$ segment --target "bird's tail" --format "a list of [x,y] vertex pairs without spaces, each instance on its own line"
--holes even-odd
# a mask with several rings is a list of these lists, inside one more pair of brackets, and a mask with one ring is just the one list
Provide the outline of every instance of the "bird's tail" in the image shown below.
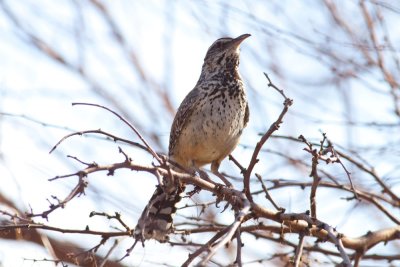
[[168,234],[172,232],[173,218],[177,209],[176,206],[181,199],[182,199],[185,187],[181,185],[162,186],[158,185],[149,202],[142,213],[136,226],[134,234],[135,239],[143,241],[149,239],[155,239],[160,242],[164,242],[168,241]]

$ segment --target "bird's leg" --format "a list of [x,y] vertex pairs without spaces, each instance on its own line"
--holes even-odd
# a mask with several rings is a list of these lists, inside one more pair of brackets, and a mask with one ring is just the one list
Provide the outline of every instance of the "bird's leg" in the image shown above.
[[221,163],[217,161],[213,161],[211,165],[211,169],[212,173],[222,180],[225,185],[230,188],[232,188],[233,187],[231,183],[218,171],[220,164]]

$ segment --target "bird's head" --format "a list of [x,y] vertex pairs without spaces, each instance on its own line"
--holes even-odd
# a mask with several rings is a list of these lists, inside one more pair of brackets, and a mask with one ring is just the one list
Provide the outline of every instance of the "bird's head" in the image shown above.
[[240,44],[247,38],[252,35],[248,34],[244,34],[234,38],[226,37],[218,39],[211,45],[206,54],[204,61],[203,70],[206,69],[214,73],[216,69],[220,69],[231,70],[235,69],[239,64]]

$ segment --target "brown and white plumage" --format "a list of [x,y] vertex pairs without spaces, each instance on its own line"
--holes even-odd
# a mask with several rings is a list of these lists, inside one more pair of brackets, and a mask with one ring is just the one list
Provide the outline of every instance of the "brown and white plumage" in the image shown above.
[[[221,161],[232,152],[238,143],[242,131],[247,125],[249,118],[249,110],[244,86],[238,71],[239,61],[239,49],[241,42],[251,35],[245,34],[235,38],[222,38],[215,41],[207,51],[199,80],[193,90],[183,100],[175,116],[171,129],[169,147],[169,155],[170,159],[185,168],[194,172],[204,165],[211,163],[211,171],[217,172]],[[180,201],[185,185],[177,185],[165,180],[164,187],[158,186],[149,203],[144,210],[135,230],[136,239],[155,239],[162,242],[167,240],[167,236],[172,230],[173,215],[176,210],[176,204]],[[169,179],[164,176],[164,180]]]

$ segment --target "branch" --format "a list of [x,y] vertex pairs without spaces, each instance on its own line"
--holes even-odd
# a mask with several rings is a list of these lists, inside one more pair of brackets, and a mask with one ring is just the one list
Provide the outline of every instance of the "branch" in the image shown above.
[[130,141],[131,140],[121,138],[109,133],[105,132],[100,129],[96,130],[88,130],[76,132],[74,132],[65,136],[59,141],[58,141],[56,145],[53,146],[49,153],[51,153],[64,141],[69,138],[73,136],[78,135],[80,136],[85,134],[92,133],[103,135],[104,135],[113,139],[114,142],[120,141],[121,142],[135,146],[144,150],[148,152],[150,152],[147,147],[140,144],[136,142]]
[[299,233],[299,242],[297,248],[296,246],[296,250],[294,260],[294,265],[295,267],[299,267],[300,265],[302,255],[304,244],[304,238],[305,234],[303,233]]
[[106,110],[110,112],[116,116],[127,125],[130,129],[134,131],[134,132],[139,138],[147,148],[148,150],[157,161],[158,161],[161,165],[163,161],[161,159],[157,154],[151,147],[144,138],[135,127],[120,115],[116,112],[104,106],[98,104],[86,103],[72,103],[72,105],[82,105],[93,106],[101,108]]
[[[299,135],[299,140],[303,141],[307,146],[307,148],[303,149],[308,152],[312,155],[311,172],[309,176],[313,178],[313,181],[310,192],[310,203],[311,217],[316,218],[317,218],[316,207],[316,193],[318,185],[321,179],[319,177],[317,168],[319,157],[319,153],[315,148],[314,150],[312,144],[307,141],[304,137],[303,135]],[[325,139],[325,137],[321,143],[321,149]]]
[[250,204],[248,200],[243,196],[242,199],[244,204],[243,208],[239,211],[235,219],[235,222],[228,228],[229,230],[223,239],[215,245],[212,246],[209,250],[209,252],[205,259],[199,264],[202,266],[206,266],[206,264],[217,251],[228,243],[232,238],[242,223],[246,215],[248,215],[250,208]]
[[[105,235],[112,236],[121,236],[126,234],[114,232],[100,232],[88,230],[71,230],[37,224],[9,225],[4,225],[4,222],[1,222],[0,231],[0,238],[12,240],[22,240],[36,244],[39,246],[44,246],[43,242],[43,238],[46,237],[51,245],[58,261],[86,267],[91,267],[104,260],[104,258],[88,252],[87,250],[74,243],[64,241],[60,241],[56,239],[43,234],[37,230],[40,229],[65,233],[84,234],[96,235],[101,236]],[[109,260],[106,266],[113,267],[122,267],[122,264],[115,261]]]
[[68,229],[50,226],[48,225],[36,223],[31,223],[27,224],[20,224],[4,225],[0,225],[0,232],[5,231],[16,230],[20,230],[24,229],[28,230],[39,229],[62,233],[67,234],[65,233],[74,234],[80,234],[100,236],[105,237],[109,237],[130,236],[131,232],[129,231],[114,232],[100,231],[91,230],[87,228],[83,230],[73,229]]
[[278,211],[285,212],[285,209],[278,206],[274,201],[270,195],[267,188],[264,183],[262,179],[261,175],[260,175],[256,173],[255,175],[261,184],[262,186],[262,188],[265,194],[266,199],[268,199],[271,203]]
[[283,118],[287,112],[289,108],[293,103],[293,100],[286,97],[282,90],[277,88],[271,81],[267,74],[264,73],[268,81],[268,87],[271,87],[278,91],[284,98],[284,107],[280,114],[278,118],[270,127],[266,133],[262,136],[260,140],[257,144],[255,148],[250,162],[244,174],[244,188],[245,194],[247,198],[250,202],[254,202],[253,201],[250,188],[250,177],[255,165],[258,161],[257,157],[261,149],[265,143],[270,137],[273,133],[279,129],[280,125],[283,121]]
[[[87,182],[84,175],[81,172],[78,176],[78,183],[72,190],[65,199],[60,201],[57,197],[53,196],[51,197],[59,203],[55,204],[54,204],[49,201],[50,203],[49,209],[45,211],[40,213],[36,213],[36,214],[32,212],[26,213],[26,216],[31,218],[35,217],[39,217],[39,216],[48,220],[48,215],[59,208],[64,208],[67,203],[77,196],[79,196],[85,193],[85,189],[88,183]],[[97,167],[93,167],[91,168],[95,168]]]
[[242,253],[241,253],[243,245],[241,238],[241,231],[239,227],[236,232],[237,247],[236,252],[236,258],[235,263],[236,263],[238,267],[242,267]]
[[180,266],[184,267],[188,267],[190,263],[202,253],[207,250],[208,250],[211,245],[222,236],[229,230],[229,228],[225,228],[220,231],[217,232],[207,243],[202,246],[197,250],[194,253],[190,254],[189,255],[188,259]]
[[[399,203],[392,203],[391,199],[387,199],[381,196],[368,191],[362,191],[357,188],[356,192],[360,199],[366,201],[375,206],[383,213],[392,221],[397,225],[400,225],[400,220],[397,218],[387,209],[381,204],[377,201],[379,200],[383,201],[395,207],[399,207]],[[288,181],[280,180],[274,179],[276,180],[272,180],[273,186],[268,189],[271,190],[287,187],[297,186],[303,188],[312,186],[312,182],[306,182]],[[343,185],[337,185],[336,183],[324,182],[320,182],[318,186],[335,189],[342,190],[349,192],[354,192],[350,187]],[[254,192],[254,194],[258,194],[264,191],[257,191],[259,192]],[[348,198],[349,200],[354,198]]]

